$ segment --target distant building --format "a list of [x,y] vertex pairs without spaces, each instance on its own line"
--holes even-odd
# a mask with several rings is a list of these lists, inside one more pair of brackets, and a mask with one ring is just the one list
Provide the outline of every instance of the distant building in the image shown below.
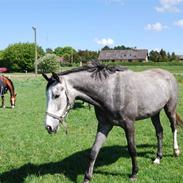
[[183,55],[177,55],[178,59],[182,61],[183,61]]
[[130,62],[135,61],[148,62],[148,50],[146,49],[129,49],[125,50],[102,50],[99,55],[99,58],[98,59],[102,61],[128,61]]

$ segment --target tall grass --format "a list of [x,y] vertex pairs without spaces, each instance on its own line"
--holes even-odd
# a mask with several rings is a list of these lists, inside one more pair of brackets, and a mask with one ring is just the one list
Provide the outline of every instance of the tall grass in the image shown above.
[[[11,76],[18,94],[16,106],[13,110],[9,108],[9,95],[6,96],[7,109],[0,108],[0,183],[55,183],[60,182],[64,183],[75,182],[82,182],[84,173],[87,166],[88,156],[92,144],[94,140],[97,127],[97,122],[93,108],[89,111],[88,107],[79,102],[76,106],[70,113],[67,119],[68,125],[68,135],[65,134],[62,128],[56,135],[49,135],[44,128],[45,98],[45,80],[40,77],[36,78],[33,76]],[[136,140],[138,155],[138,162],[140,169],[137,182],[142,183],[153,183],[157,182],[166,183],[178,183],[183,182],[183,153],[178,158],[173,157],[172,136],[170,125],[164,113],[162,113],[161,118],[164,129],[164,156],[160,165],[156,165],[152,164],[152,160],[155,156],[156,152],[156,139],[154,129],[149,119],[136,122]],[[100,153],[95,166],[94,176],[91,182],[98,183],[115,182],[113,183],[129,182],[128,176],[131,171],[131,161],[127,149],[125,135],[121,128],[115,127],[110,134],[105,144]],[[183,83],[179,82],[180,92],[178,111],[183,117]],[[183,149],[183,131],[180,127],[178,137],[180,148]]]

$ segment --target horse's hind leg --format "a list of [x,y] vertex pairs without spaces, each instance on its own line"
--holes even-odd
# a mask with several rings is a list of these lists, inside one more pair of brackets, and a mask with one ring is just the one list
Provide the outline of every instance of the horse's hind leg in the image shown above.
[[162,149],[163,133],[163,128],[162,128],[159,116],[159,113],[151,117],[151,119],[156,131],[157,141],[157,155],[155,161],[154,159],[154,163],[159,164],[162,157]]
[[177,156],[181,153],[180,152],[178,145],[177,139],[177,135],[176,120],[176,112],[175,108],[176,110],[175,104],[172,108],[172,105],[168,104],[164,107],[165,111],[165,112],[167,116],[168,117],[171,124],[171,127],[173,135],[173,145],[174,155]]
[[102,146],[106,139],[108,134],[112,128],[112,125],[108,124],[104,124],[100,123],[98,125],[98,129],[95,141],[92,148],[89,159],[89,165],[85,174],[84,181],[84,183],[89,183],[89,182],[91,179],[92,178],[94,165],[98,154]]

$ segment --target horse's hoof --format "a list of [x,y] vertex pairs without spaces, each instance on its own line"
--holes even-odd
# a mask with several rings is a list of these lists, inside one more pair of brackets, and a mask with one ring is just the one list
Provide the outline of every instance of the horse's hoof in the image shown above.
[[2,105],[2,108],[6,108],[5,104],[3,107]]
[[130,181],[134,182],[135,181],[137,180],[137,176],[135,175],[131,175],[130,177]]
[[153,162],[155,164],[160,164],[160,158],[156,158]]
[[180,154],[180,149],[174,149],[174,156],[178,157]]

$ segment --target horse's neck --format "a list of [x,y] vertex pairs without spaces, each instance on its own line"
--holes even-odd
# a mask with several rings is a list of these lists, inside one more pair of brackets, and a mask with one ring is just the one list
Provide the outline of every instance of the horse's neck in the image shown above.
[[66,76],[66,80],[67,80],[70,86],[73,90],[74,96],[76,98],[78,98],[85,101],[97,106],[100,106],[100,102],[101,98],[97,96],[101,96],[100,95],[99,87],[100,85],[97,80],[96,80],[90,76],[92,74],[88,72],[83,72],[79,73],[75,73],[71,74],[68,76]]
[[14,88],[10,82],[8,80],[7,83],[7,87],[9,91],[11,96],[14,96],[15,93]]

